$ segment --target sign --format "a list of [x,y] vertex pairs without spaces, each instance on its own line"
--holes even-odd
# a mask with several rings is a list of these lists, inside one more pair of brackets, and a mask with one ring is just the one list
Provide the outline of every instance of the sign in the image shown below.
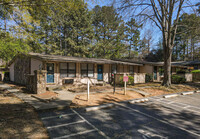
[[128,76],[124,76],[123,79],[124,82],[128,82]]

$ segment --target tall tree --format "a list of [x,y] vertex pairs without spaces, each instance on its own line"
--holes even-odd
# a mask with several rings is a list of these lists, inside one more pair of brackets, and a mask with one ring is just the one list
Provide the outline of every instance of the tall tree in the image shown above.
[[96,57],[100,57],[111,58],[116,56],[119,57],[119,47],[120,49],[126,45],[123,44],[124,36],[125,38],[124,31],[125,31],[124,28],[125,27],[123,21],[116,11],[113,6],[105,6],[101,7],[97,5],[93,10],[94,14],[93,17],[93,23],[95,35],[95,41],[94,39],[95,44],[94,49],[96,53]]
[[[144,17],[145,19],[149,19],[154,22],[157,27],[159,28],[162,33],[163,41],[164,62],[164,79],[162,85],[167,86],[167,87],[171,85],[171,65],[172,51],[174,46],[174,42],[177,30],[177,26],[181,10],[182,10],[184,2],[188,0],[177,0],[179,1],[173,0],[149,0],[145,1],[135,0],[122,0],[122,2],[121,9],[125,10],[130,9],[128,10],[132,9],[134,11],[133,15],[134,14],[140,17]],[[139,7],[140,9],[137,8]]]
[[136,19],[131,18],[130,21],[129,21],[126,23],[127,27],[127,33],[126,33],[128,38],[127,39],[128,43],[129,41],[129,50],[128,48],[129,54],[129,60],[131,57],[131,51],[133,50],[137,51],[138,49],[140,37],[140,33],[139,28],[143,27],[142,26],[142,24],[140,25],[134,20]]
[[[176,56],[178,53],[181,54],[179,58],[182,58],[182,60],[194,60],[198,57],[199,53],[198,48],[198,44],[200,40],[200,16],[199,16],[195,14],[186,14],[186,13],[182,15],[181,16],[179,20],[178,25],[177,32],[175,40],[175,46]],[[178,61],[178,56],[177,59]]]

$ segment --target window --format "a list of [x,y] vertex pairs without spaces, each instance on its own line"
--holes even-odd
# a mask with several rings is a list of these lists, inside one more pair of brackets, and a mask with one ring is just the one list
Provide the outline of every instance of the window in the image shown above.
[[66,77],[76,77],[76,64],[74,63],[60,63],[60,77],[63,77],[61,78]]
[[129,72],[130,74],[134,74],[134,67],[133,66],[129,66]]
[[82,65],[81,63],[81,77],[94,77],[94,64],[87,64],[83,63]]
[[115,70],[117,73],[117,65],[112,65],[111,69],[112,71],[110,72],[114,73]]
[[93,64],[88,64],[88,77],[93,77],[94,75],[94,68]]

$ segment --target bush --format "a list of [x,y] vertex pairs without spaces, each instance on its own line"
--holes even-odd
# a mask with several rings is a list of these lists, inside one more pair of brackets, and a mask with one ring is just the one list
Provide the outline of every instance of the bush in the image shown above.
[[172,83],[177,84],[183,83],[187,80],[183,77],[178,75],[172,75],[172,78],[171,76]]
[[[132,85],[134,85],[134,77],[132,76],[128,76],[128,80],[127,84]],[[123,80],[123,76],[120,76],[120,85],[123,86],[124,84]]]
[[192,73],[200,73],[200,70],[193,70]]
[[134,85],[134,77],[132,76],[128,76],[128,84],[133,85]]
[[153,80],[153,75],[148,73],[145,75],[145,83],[152,82]]
[[176,73],[179,74],[185,74],[187,72],[184,70],[177,70]]

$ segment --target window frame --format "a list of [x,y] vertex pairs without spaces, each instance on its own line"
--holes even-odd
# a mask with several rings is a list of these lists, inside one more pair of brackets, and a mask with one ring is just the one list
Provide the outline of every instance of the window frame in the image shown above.
[[[70,62],[60,62],[59,64],[59,68],[60,76],[61,78],[71,77],[69,75],[70,74],[72,74],[68,72],[72,69],[69,69],[69,63],[73,63],[75,65],[75,69],[73,70],[74,72],[74,77],[72,77],[70,78],[75,78],[76,76],[76,63]],[[66,64],[67,66],[67,68],[65,69],[61,69],[61,64]],[[61,73],[61,70],[66,70],[66,75],[68,76],[62,76],[63,73]]]
[[[112,64],[111,67],[111,73],[114,73],[114,71],[116,68],[116,73],[118,73],[117,68],[118,70],[118,68],[117,64]],[[113,67],[114,65],[115,67],[115,68],[114,70]]]
[[[81,63],[81,67],[80,65],[81,69],[80,68],[81,72],[81,78],[88,77],[92,78],[93,77],[94,77],[94,71],[95,66],[96,65],[92,64],[93,65],[93,70],[89,70],[88,66],[89,68],[89,64],[90,64],[92,63]],[[85,69],[83,70],[82,71],[82,66],[83,64],[87,64],[86,65],[86,70]],[[90,76],[89,77],[89,73],[88,75],[89,71],[93,71],[93,76]],[[87,76],[83,76],[83,71],[85,71],[86,71],[86,75]]]

